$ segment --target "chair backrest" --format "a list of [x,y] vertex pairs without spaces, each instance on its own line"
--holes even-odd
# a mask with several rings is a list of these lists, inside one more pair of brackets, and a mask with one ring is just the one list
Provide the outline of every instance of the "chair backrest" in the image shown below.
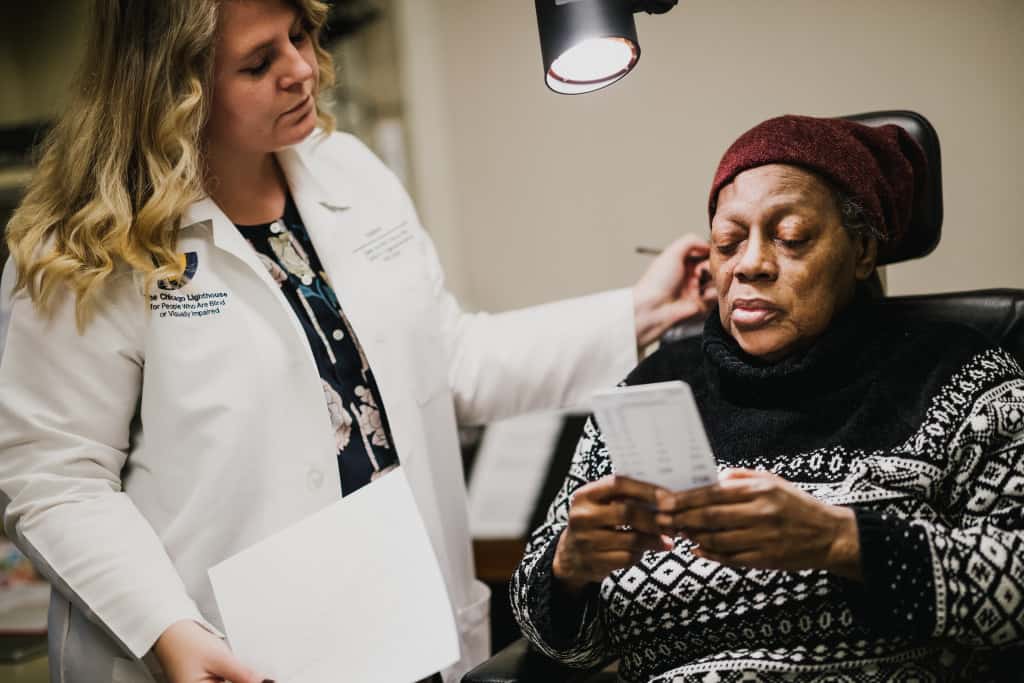
[[1024,365],[1024,290],[1010,289],[984,290],[882,298],[877,304],[886,315],[898,316],[903,319],[913,319],[960,323],[973,328],[988,338],[993,344],[1002,346]]

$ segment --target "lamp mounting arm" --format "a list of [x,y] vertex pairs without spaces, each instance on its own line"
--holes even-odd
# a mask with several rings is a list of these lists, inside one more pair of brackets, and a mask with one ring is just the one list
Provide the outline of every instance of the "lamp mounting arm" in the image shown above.
[[633,13],[644,12],[651,14],[662,14],[667,12],[678,4],[678,0],[633,0],[634,8]]

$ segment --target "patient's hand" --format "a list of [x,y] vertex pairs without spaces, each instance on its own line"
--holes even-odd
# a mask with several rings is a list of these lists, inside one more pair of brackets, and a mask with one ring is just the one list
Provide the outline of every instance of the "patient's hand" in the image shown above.
[[657,340],[669,327],[683,320],[702,320],[717,301],[717,294],[707,272],[709,248],[709,242],[691,234],[677,239],[666,247],[653,261],[633,289],[635,320],[638,348],[642,349]]
[[672,548],[671,538],[663,537],[655,518],[659,487],[614,475],[610,475],[583,486],[576,491],[571,502],[567,527],[559,539],[553,563],[553,574],[572,592],[579,592],[589,583],[602,581],[611,571],[635,564],[645,550],[667,551]]
[[804,492],[784,479],[768,472],[738,469],[724,471],[719,484],[676,493],[659,493],[657,522],[662,533],[681,533],[699,546],[692,551],[695,555],[727,565],[782,570],[823,569],[847,578],[861,580],[860,550],[856,520],[852,509],[825,503]]

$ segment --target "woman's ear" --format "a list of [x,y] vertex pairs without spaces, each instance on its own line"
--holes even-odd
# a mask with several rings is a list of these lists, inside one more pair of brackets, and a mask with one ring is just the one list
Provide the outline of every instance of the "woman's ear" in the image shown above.
[[855,276],[858,281],[864,281],[874,272],[877,258],[878,242],[877,238],[872,235],[864,235],[854,238],[855,258]]

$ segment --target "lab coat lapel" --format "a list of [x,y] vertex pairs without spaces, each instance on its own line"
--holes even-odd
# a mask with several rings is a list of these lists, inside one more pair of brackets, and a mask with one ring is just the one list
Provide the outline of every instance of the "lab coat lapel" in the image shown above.
[[334,182],[329,189],[320,178],[335,176],[327,169],[318,169],[311,155],[303,153],[304,147],[318,142],[307,142],[302,145],[286,149],[278,153],[277,158],[287,180],[293,199],[322,264],[344,310],[348,313],[348,303],[344,295],[350,289],[345,278],[346,269],[342,267],[347,243],[357,234],[351,199],[343,182]]
[[275,289],[279,289],[267,270],[260,261],[256,252],[211,197],[206,197],[190,206],[182,218],[181,224],[183,232],[203,228],[209,229],[214,246],[238,258],[255,271],[260,278]]
[[318,371],[304,331],[278,285],[260,260],[256,251],[241,234],[236,227],[211,198],[208,197],[191,205],[186,211],[181,222],[182,232],[203,228],[210,230],[214,247],[230,254],[243,262],[265,283],[284,314],[287,326],[296,337],[296,342],[305,350],[310,369],[319,377]]
[[[278,159],[288,182],[294,201],[318,256],[342,309],[354,328],[368,356],[374,355],[368,345],[372,347],[377,335],[371,299],[363,295],[366,289],[365,271],[360,270],[353,257],[363,236],[363,214],[350,197],[351,190],[334,170],[317,163],[308,147],[317,142],[308,142],[278,153]],[[332,182],[329,188],[322,178],[330,178]]]

